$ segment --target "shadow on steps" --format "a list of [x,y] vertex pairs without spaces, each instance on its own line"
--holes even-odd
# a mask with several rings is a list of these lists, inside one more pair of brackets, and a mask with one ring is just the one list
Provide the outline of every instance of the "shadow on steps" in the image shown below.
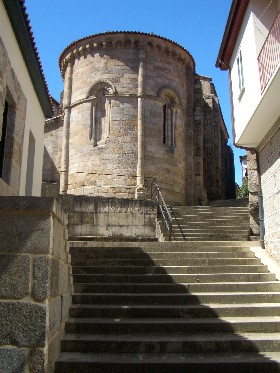
[[66,334],[62,342],[62,355],[56,363],[56,373],[91,372],[156,372],[233,372],[237,369],[241,372],[279,372],[280,348],[280,284],[275,281],[275,276],[269,273],[252,254],[248,248],[206,242],[195,245],[186,243],[114,244],[106,243],[98,247],[72,247],[70,251],[72,259],[74,289],[73,304],[70,310],[70,317],[66,325]]

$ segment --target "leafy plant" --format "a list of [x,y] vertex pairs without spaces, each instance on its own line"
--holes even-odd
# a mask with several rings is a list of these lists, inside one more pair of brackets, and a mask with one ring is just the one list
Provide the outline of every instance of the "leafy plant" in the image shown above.
[[244,180],[243,181],[242,186],[241,185],[238,189],[237,187],[237,198],[247,198],[249,197],[248,182],[248,178],[246,177],[242,179]]

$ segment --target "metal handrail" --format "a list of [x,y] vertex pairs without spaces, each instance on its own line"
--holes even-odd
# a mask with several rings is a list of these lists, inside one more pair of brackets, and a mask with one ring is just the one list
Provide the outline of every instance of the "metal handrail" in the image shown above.
[[151,186],[151,199],[156,201],[157,203],[157,217],[161,217],[164,224],[165,229],[165,233],[168,232],[168,237],[169,241],[171,241],[172,227],[172,218],[169,210],[166,204],[162,194],[158,185],[155,181],[152,181]]

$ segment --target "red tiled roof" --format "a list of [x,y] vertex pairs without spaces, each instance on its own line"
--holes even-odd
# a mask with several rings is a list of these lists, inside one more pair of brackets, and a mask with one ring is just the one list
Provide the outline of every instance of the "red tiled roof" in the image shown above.
[[236,43],[237,39],[245,14],[247,8],[250,0],[233,0],[224,33],[222,41],[218,55],[216,63],[216,67],[218,67],[222,70],[229,70],[229,63]]

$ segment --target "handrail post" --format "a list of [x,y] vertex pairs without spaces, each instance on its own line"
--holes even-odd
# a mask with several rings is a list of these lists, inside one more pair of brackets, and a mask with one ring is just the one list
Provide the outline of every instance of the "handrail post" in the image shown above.
[[[152,200],[155,193],[155,197],[157,204],[157,217],[162,217],[162,220],[164,224],[165,232],[165,236],[167,236],[169,241],[171,241],[172,229],[172,218],[159,187],[155,182],[155,178],[151,183],[151,198]],[[165,231],[168,231],[168,235],[166,234],[167,232]]]

